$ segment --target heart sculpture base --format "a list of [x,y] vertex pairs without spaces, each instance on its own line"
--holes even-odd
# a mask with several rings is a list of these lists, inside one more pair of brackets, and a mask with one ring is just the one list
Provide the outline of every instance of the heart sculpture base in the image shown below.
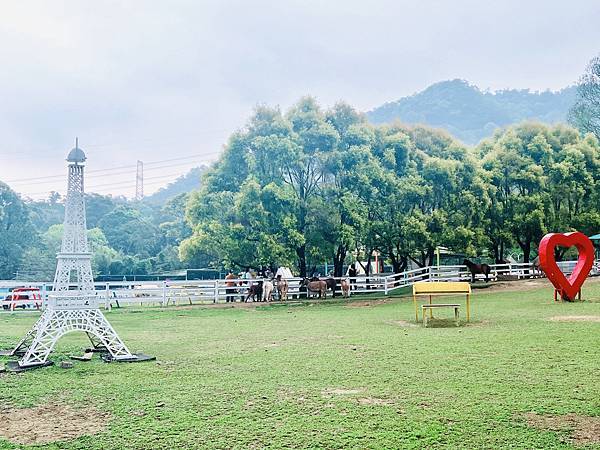
[[[555,298],[559,292],[563,300],[573,301],[578,294],[580,295],[581,288],[592,268],[594,260],[594,248],[592,243],[588,237],[580,232],[572,232],[570,233],[551,233],[544,236],[539,245],[540,267],[555,287]],[[579,253],[577,263],[568,280],[558,266],[555,259],[555,250],[557,246],[568,247],[575,246]]]
[[[555,288],[554,291],[554,301],[557,302],[560,300],[558,299],[563,300],[572,301],[567,298],[561,290]],[[577,299],[581,301],[581,290],[580,290],[577,295]]]

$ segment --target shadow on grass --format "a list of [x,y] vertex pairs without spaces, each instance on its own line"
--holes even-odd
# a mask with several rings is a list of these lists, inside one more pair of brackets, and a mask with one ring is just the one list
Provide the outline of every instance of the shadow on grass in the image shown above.
[[423,328],[461,328],[479,326],[484,326],[487,322],[481,320],[468,322],[464,319],[460,319],[458,326],[453,318],[433,318],[428,320],[427,327],[423,327],[422,322],[412,322]]

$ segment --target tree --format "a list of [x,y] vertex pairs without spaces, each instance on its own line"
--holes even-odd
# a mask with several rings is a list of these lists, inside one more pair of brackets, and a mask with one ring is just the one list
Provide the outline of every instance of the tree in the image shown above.
[[584,133],[593,133],[600,141],[600,55],[590,61],[585,72],[578,81],[576,102],[569,112],[568,121],[575,127]]
[[181,257],[189,261],[201,253],[210,255],[214,264],[246,266],[290,264],[290,259],[294,254],[301,276],[307,274],[307,258],[319,259],[321,243],[312,242],[307,238],[320,236],[315,231],[321,225],[312,217],[322,209],[321,187],[325,180],[323,167],[325,154],[333,150],[338,140],[338,135],[333,126],[326,122],[324,114],[312,98],[304,98],[284,115],[277,109],[258,107],[245,131],[236,133],[231,137],[222,158],[207,175],[201,194],[191,196],[187,212],[188,221],[194,231],[194,235],[181,244]]
[[100,219],[98,225],[105,235],[110,247],[129,255],[139,255],[143,257],[147,257],[156,252],[161,245],[158,229],[147,219],[142,216],[139,211],[129,206],[121,205]]
[[0,181],[0,279],[13,279],[24,255],[28,248],[32,246],[32,242],[35,242],[36,234],[30,219],[28,209],[15,192],[14,192],[5,184]]
[[594,211],[598,211],[596,200],[598,187],[600,150],[597,141],[592,135],[582,138],[574,129],[560,125],[551,127],[538,124],[522,124],[505,130],[479,146],[489,183],[490,205],[486,212],[486,229],[497,260],[504,259],[504,250],[512,242],[516,243],[523,253],[524,261],[529,261],[534,246],[547,231],[562,232],[573,230],[583,226],[590,230],[596,222]]
[[30,216],[35,229],[40,233],[44,233],[50,226],[62,223],[64,218],[64,207],[63,198],[57,192],[52,192],[46,200],[28,202],[27,206],[30,212]]
[[119,203],[123,203],[122,200],[118,202],[111,196],[107,196],[94,193],[85,194],[86,214],[87,228],[93,228],[97,227],[100,220],[107,214],[113,210]]

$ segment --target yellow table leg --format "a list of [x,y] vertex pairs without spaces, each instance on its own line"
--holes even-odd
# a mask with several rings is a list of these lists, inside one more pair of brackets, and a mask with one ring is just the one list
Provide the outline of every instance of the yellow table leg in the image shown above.
[[470,320],[470,294],[467,294],[466,312],[466,317],[468,323]]
[[[429,308],[429,318],[431,319],[433,318],[432,309],[433,308]],[[429,295],[429,303],[431,306],[432,302],[432,297],[433,296]]]
[[419,320],[419,315],[417,302],[416,297],[417,296],[413,294],[413,301],[415,309],[415,315],[416,321],[418,324]]

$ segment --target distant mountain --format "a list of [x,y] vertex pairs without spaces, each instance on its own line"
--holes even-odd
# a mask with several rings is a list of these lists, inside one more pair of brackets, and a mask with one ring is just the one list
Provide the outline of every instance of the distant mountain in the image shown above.
[[444,129],[467,144],[476,144],[483,138],[491,135],[496,128],[527,120],[532,120],[550,123],[565,122],[568,111],[575,101],[576,87],[570,87],[557,91],[532,92],[528,90],[504,90],[492,92],[483,91],[464,80],[455,79],[434,84],[420,92],[393,102],[387,103],[367,113],[369,120],[374,124],[388,123],[397,120],[411,124],[422,124]]
[[202,174],[206,171],[207,166],[201,166],[192,169],[185,175],[178,178],[173,182],[155,192],[155,193],[144,198],[144,202],[155,205],[163,205],[176,196],[182,193],[186,193],[200,188]]

